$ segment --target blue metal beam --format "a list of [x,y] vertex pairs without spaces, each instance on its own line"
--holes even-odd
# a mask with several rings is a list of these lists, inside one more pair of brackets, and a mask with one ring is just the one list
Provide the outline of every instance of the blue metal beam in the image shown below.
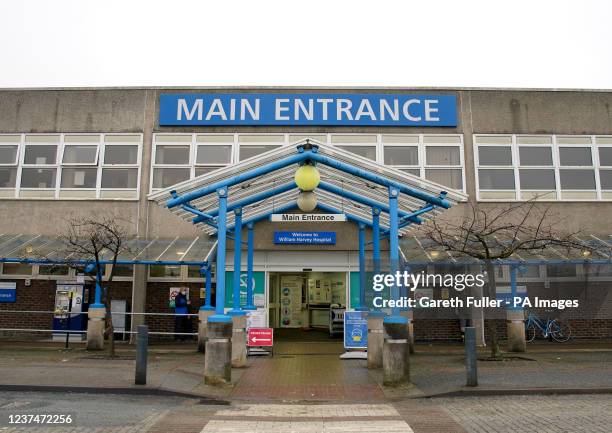
[[[359,195],[341,188],[329,183],[321,181],[318,187],[324,190],[370,207],[375,207],[389,214],[389,207],[367,197]],[[404,211],[398,211],[399,215],[406,219],[418,224],[422,224],[423,220],[414,215]]]
[[361,311],[365,310],[365,295],[366,275],[365,240],[365,224],[359,223],[358,228],[359,226],[359,305],[355,307],[356,310]]
[[346,212],[344,212],[332,206],[327,205],[322,203],[317,203],[317,208],[327,212],[340,214],[344,213],[349,221],[352,221],[358,224],[361,223],[370,228],[372,228],[372,223],[369,221],[359,217]]

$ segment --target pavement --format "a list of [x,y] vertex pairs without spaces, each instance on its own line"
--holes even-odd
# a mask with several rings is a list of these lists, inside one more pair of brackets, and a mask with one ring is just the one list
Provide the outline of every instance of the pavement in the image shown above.
[[[528,346],[528,352],[517,357],[513,355],[502,361],[478,361],[479,387],[466,389],[462,346],[458,344],[417,345],[417,353],[410,358],[412,384],[395,388],[383,387],[381,370],[367,370],[364,360],[341,360],[337,357],[343,351],[341,343],[336,341],[314,342],[276,341],[274,357],[250,357],[248,368],[232,369],[232,383],[220,388],[203,384],[203,355],[195,351],[195,343],[151,345],[149,352],[147,386],[134,386],[134,346],[119,344],[116,358],[110,359],[103,353],[86,351],[82,344],[72,344],[72,349],[65,351],[59,343],[0,342],[0,390],[43,390],[162,395],[205,399],[210,405],[231,402],[287,402],[382,403],[420,397],[468,395],[505,395],[519,393],[612,393],[612,345],[610,341],[573,342],[565,344],[543,342]],[[486,359],[486,349],[480,353]]]

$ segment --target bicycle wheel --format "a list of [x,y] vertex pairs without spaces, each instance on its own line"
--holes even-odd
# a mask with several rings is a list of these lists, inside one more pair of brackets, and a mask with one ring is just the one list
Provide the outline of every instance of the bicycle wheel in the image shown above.
[[562,343],[566,342],[570,339],[571,333],[571,328],[567,324],[554,320],[549,323],[549,333],[555,341]]
[[526,327],[525,332],[526,342],[531,342],[535,339],[536,333],[536,328],[534,324],[533,323]]

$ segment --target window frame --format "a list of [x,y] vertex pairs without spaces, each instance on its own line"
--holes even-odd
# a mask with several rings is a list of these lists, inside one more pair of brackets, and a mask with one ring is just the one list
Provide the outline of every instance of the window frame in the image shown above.
[[[17,164],[0,164],[0,166],[13,166],[17,168],[15,184],[15,188],[0,188],[3,191],[15,191],[10,195],[3,195],[2,198],[9,198],[33,200],[120,200],[135,201],[139,198],[143,141],[143,133],[69,133],[2,133],[1,136],[19,136]],[[102,192],[110,189],[101,188],[102,169],[111,167],[120,168],[126,167],[137,169],[137,183],[136,188],[126,188],[120,190],[134,192],[130,197],[103,197]],[[136,164],[120,164],[107,165],[103,163],[107,135],[112,136],[127,136],[132,138],[130,142],[120,143],[112,143],[112,145],[127,145],[136,146],[137,152]],[[95,187],[61,188],[61,182],[64,168],[74,169],[79,167],[92,169],[96,168],[96,180]],[[55,181],[53,187],[47,188],[22,187],[23,170],[31,168],[55,170]],[[55,164],[25,164],[26,146],[53,145],[57,146]],[[96,163],[63,163],[65,147],[78,145],[97,146],[96,155]],[[98,141],[84,142],[65,142],[65,136],[91,136],[98,137]],[[53,142],[26,142],[26,136],[53,136],[59,139]],[[71,191],[91,191],[92,194],[79,196],[70,194]],[[44,193],[36,195],[37,190]],[[26,192],[25,196],[22,192]]]
[[[612,188],[603,190],[601,183],[600,170],[612,171],[612,165],[600,166],[599,148],[612,148],[612,135],[606,135],[586,134],[582,135],[570,134],[492,134],[480,133],[473,136],[474,171],[477,201],[526,201],[531,198],[529,192],[550,192],[546,190],[523,189],[520,182],[520,170],[531,169],[545,169],[554,171],[555,179],[555,189],[551,191],[555,194],[548,194],[537,199],[541,201],[566,201],[573,202],[612,201]],[[515,173],[515,198],[483,198],[481,193],[490,191],[480,189],[479,168],[513,168]],[[480,146],[493,146],[488,143],[478,143],[478,138],[486,136],[512,136],[513,167],[481,166],[478,159],[478,150]],[[520,148],[532,146],[528,144],[517,144],[517,137],[545,137],[550,138],[550,143],[534,143],[532,147],[547,147],[551,149],[552,157],[552,165],[520,165]],[[561,172],[565,169],[590,171],[594,174],[595,189],[563,189],[561,185]],[[592,165],[561,165],[560,156],[562,148],[581,148],[590,148]],[[574,137],[581,139],[589,138],[590,143],[572,143],[568,142],[560,143],[558,139],[570,139]],[[590,193],[591,197],[568,196],[567,192]],[[504,147],[508,144],[496,144]],[[599,139],[606,142],[600,144]]]

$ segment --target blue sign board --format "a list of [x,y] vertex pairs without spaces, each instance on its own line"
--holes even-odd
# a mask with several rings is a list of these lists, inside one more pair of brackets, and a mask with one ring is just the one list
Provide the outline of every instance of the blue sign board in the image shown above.
[[297,94],[241,93],[234,94],[219,93],[193,94],[160,94],[159,126],[221,126],[244,125],[279,126],[457,126],[456,95],[389,94],[337,94],[333,93]]
[[0,303],[16,303],[16,282],[0,282]]
[[367,348],[367,312],[356,311],[344,312],[344,348]]
[[292,231],[274,231],[274,244],[315,244],[319,245],[323,244],[334,245],[336,244],[336,232],[314,232]]

